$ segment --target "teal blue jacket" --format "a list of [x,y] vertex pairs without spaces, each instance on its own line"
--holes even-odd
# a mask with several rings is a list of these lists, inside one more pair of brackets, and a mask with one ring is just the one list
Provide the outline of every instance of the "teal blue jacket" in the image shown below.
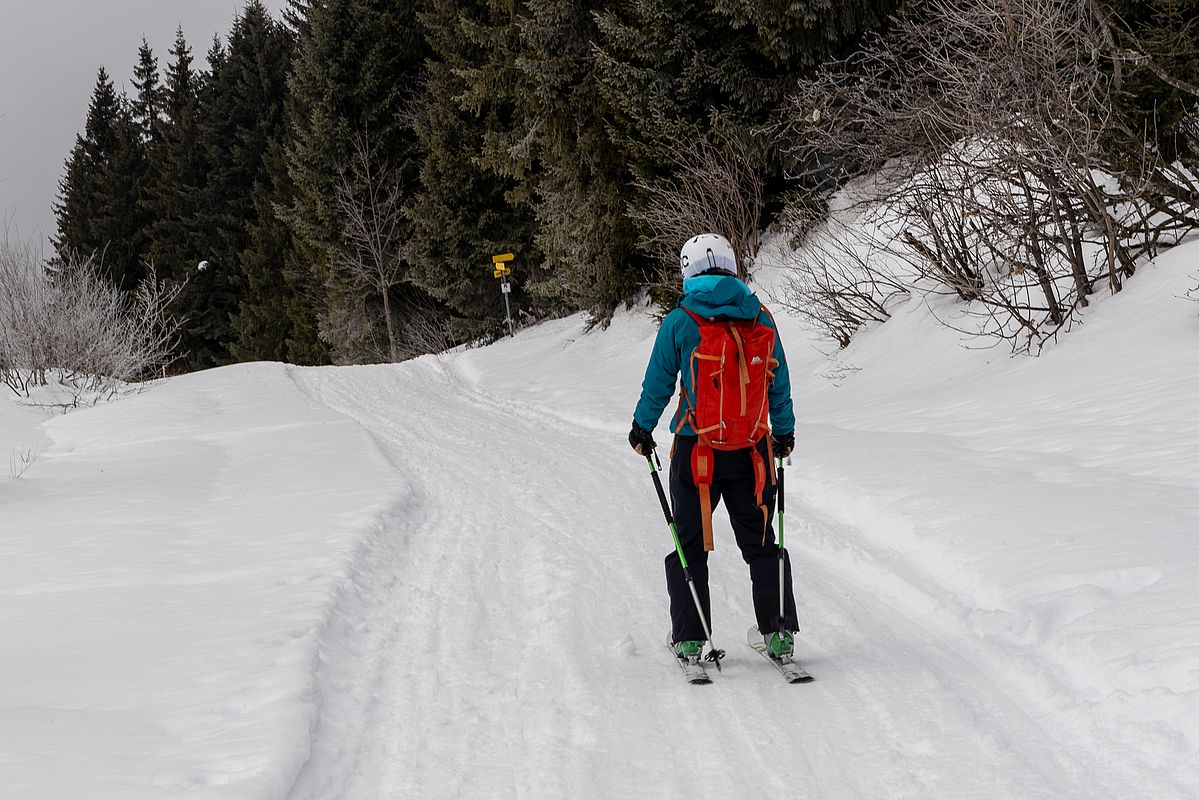
[[[644,430],[653,431],[666,407],[674,399],[676,382],[681,374],[683,389],[693,404],[695,396],[688,367],[692,351],[700,344],[699,326],[681,305],[703,317],[752,320],[759,317],[762,304],[746,284],[734,276],[708,274],[684,280],[684,295],[679,306],[667,315],[658,332],[643,381],[641,396],[634,413],[634,421]],[[780,338],[775,336],[774,356],[779,363],[773,385],[768,392],[770,422],[775,435],[794,433],[795,424],[788,367]],[[762,313],[759,322],[775,327],[770,315]],[[685,423],[679,434],[694,436],[694,430]],[[672,432],[678,423],[677,414],[671,425]]]

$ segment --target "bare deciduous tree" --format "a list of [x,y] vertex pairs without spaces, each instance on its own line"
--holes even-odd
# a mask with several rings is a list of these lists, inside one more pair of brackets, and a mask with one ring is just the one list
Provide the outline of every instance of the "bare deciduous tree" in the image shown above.
[[335,186],[335,199],[343,220],[343,244],[338,261],[339,270],[376,294],[381,300],[383,320],[388,342],[386,357],[391,361],[400,361],[400,345],[395,316],[393,312],[391,290],[402,281],[405,266],[401,239],[404,220],[402,208],[403,186],[398,170],[375,154],[368,135],[361,133],[353,137],[353,148],[348,165],[342,169]]
[[640,178],[633,184],[649,198],[644,207],[630,207],[630,214],[650,231],[641,242],[646,251],[659,257],[663,265],[660,283],[678,285],[677,257],[680,248],[688,238],[704,232],[718,233],[728,238],[737,256],[741,276],[745,277],[759,248],[765,184],[758,168],[761,158],[747,131],[737,135],[726,135],[715,141],[704,138],[694,138],[678,142],[672,149],[672,173],[669,178],[654,180]]

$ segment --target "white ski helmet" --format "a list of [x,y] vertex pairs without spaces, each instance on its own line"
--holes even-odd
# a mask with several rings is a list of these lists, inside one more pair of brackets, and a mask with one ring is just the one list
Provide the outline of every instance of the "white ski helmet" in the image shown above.
[[713,269],[722,270],[733,275],[737,275],[737,266],[735,254],[729,241],[723,236],[713,233],[705,233],[694,237],[686,242],[680,251],[680,267],[684,280]]

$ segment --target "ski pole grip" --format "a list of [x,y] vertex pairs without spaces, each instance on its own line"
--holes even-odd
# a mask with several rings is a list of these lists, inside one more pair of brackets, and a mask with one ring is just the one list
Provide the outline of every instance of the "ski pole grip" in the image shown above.
[[785,510],[784,497],[784,475],[785,471],[783,465],[783,459],[779,458],[778,462],[777,477],[777,500],[778,510],[781,515]]
[[651,474],[662,509],[668,524],[673,524],[673,518],[669,504],[657,470],[654,467],[652,456],[646,456],[649,463]]

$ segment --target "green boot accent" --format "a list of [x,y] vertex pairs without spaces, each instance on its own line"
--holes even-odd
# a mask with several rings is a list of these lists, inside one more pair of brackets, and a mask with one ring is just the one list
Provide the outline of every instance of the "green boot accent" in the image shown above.
[[678,657],[686,660],[694,657],[698,659],[702,653],[704,642],[695,640],[677,642],[674,647],[675,652]]
[[793,637],[789,632],[777,633],[769,634],[767,641],[767,654],[772,658],[777,660],[785,657],[789,658],[793,655],[794,649]]

